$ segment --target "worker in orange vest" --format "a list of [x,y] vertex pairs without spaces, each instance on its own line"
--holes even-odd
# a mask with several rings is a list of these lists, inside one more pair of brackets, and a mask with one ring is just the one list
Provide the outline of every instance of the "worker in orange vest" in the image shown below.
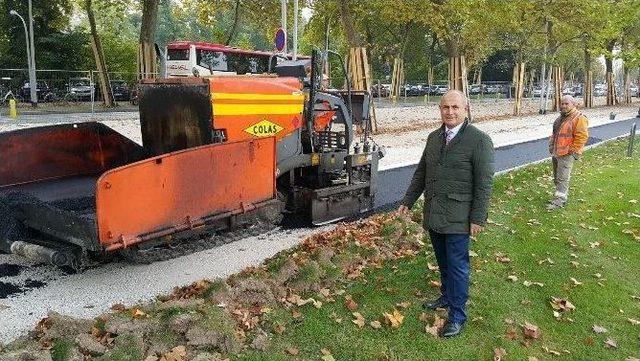
[[566,95],[561,98],[560,107],[560,115],[555,121],[553,125],[553,132],[549,140],[549,150],[552,156],[553,171],[555,187],[555,191],[554,196],[547,206],[549,211],[564,207],[567,201],[570,176],[574,161],[578,160],[588,139],[588,120],[582,113],[577,110],[575,100],[571,95]]

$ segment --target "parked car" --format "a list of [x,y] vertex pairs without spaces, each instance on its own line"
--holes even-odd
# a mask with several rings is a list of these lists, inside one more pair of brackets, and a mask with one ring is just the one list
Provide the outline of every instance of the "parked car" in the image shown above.
[[408,85],[407,88],[407,96],[422,96],[426,94],[427,94],[427,90],[425,87],[424,89],[422,85]]
[[604,84],[596,84],[593,89],[593,96],[604,96],[606,93],[606,85]]
[[577,85],[573,87],[574,95],[575,96],[582,96],[583,94],[583,86],[581,85]]
[[434,85],[433,87],[432,85],[431,93],[434,95],[444,95],[449,89],[448,85]]
[[374,98],[375,97],[388,97],[389,95],[389,89],[386,85],[382,84],[381,83],[378,87],[378,84],[374,84],[372,87],[371,92]]
[[469,94],[474,95],[479,94],[483,94],[487,93],[487,85],[483,84],[474,84],[470,86],[469,90]]
[[95,85],[90,82],[92,81],[88,78],[70,78],[67,85],[68,95],[72,100],[80,101],[84,101],[91,100],[92,96],[96,97],[95,96]]
[[[115,101],[129,101],[131,98],[131,92],[129,87],[125,80],[111,80],[110,83],[113,96]],[[99,85],[95,88],[96,93],[95,97],[98,99],[102,99],[101,88]]]
[[[42,80],[36,80],[36,89],[37,97],[39,102],[46,102],[53,101],[53,94],[51,89],[48,85],[46,81]],[[18,93],[19,97],[25,101],[30,101],[30,85],[29,81],[25,81],[22,87],[20,88]]]

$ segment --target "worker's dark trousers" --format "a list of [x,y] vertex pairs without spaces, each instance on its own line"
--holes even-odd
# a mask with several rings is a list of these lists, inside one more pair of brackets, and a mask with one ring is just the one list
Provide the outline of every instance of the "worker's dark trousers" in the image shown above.
[[470,268],[469,259],[469,234],[444,234],[429,230],[430,237],[433,247],[439,268],[441,277],[441,290],[442,296],[446,298],[450,306],[448,317],[448,322],[464,323],[467,319],[465,310],[468,297]]

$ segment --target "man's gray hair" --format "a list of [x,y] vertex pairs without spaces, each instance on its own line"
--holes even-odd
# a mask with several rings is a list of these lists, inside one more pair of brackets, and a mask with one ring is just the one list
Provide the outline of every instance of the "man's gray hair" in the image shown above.
[[462,99],[463,103],[463,104],[468,105],[468,100],[464,93],[462,91],[454,89],[450,90],[449,90],[442,96],[441,101],[441,103],[443,98],[451,94],[455,94],[459,96]]
[[573,105],[577,105],[577,102],[575,98],[571,95],[564,95],[561,97],[561,101],[562,101],[566,100],[571,102]]

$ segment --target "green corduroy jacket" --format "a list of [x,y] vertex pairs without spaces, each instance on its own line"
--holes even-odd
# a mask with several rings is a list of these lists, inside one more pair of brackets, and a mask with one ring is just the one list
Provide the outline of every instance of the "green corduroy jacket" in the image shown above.
[[487,134],[465,121],[456,136],[446,146],[444,139],[445,126],[443,126],[429,134],[422,156],[405,195],[401,203],[410,208],[423,193],[425,201],[423,212],[423,228],[446,234],[469,233],[471,223],[482,225],[486,223],[493,183],[494,167],[494,151],[491,139]]

